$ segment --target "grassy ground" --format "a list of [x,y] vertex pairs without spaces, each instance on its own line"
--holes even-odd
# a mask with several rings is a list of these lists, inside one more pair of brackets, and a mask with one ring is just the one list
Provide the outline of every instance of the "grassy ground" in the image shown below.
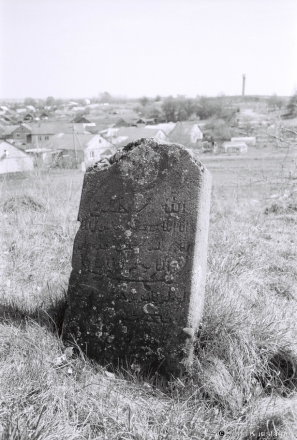
[[214,176],[211,212],[205,313],[197,341],[195,365],[190,375],[164,385],[161,378],[144,378],[130,371],[112,373],[86,359],[83,353],[74,356],[70,348],[65,349],[59,336],[65,305],[65,290],[70,272],[73,240],[79,225],[76,221],[83,177],[79,171],[51,171],[47,173],[35,172],[29,175],[1,177],[1,208],[0,395],[0,433],[3,439],[155,439],[225,439],[244,440],[260,438],[297,439],[297,345],[296,341],[297,277],[297,174],[294,168],[294,156],[266,150],[245,156],[211,158],[206,155],[201,158]]

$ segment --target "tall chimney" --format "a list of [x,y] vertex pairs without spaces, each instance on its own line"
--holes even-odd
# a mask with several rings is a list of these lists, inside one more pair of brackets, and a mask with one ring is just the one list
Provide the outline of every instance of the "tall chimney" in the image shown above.
[[246,95],[245,94],[245,82],[246,76],[244,73],[243,75],[242,90],[242,96]]

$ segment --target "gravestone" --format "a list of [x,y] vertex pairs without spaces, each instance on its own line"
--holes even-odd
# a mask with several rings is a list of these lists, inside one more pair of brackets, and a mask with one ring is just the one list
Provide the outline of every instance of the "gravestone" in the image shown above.
[[80,227],[75,238],[68,294],[69,307],[65,313],[64,336],[67,340],[73,336],[78,344],[87,355],[102,362],[115,363],[127,362],[148,369],[155,369],[162,365],[162,370],[176,375],[191,363],[195,334],[203,313],[211,184],[211,176],[207,169],[183,146],[150,138],[139,140],[130,144],[110,158],[88,169],[85,175],[78,217]]

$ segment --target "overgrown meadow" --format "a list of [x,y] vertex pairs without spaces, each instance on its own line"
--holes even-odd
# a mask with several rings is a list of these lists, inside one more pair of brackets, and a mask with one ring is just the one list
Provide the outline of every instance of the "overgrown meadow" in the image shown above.
[[246,156],[200,156],[203,162],[213,175],[205,312],[196,343],[196,357],[192,371],[186,376],[166,382],[159,376],[143,377],[139,371],[107,369],[90,361],[81,351],[63,345],[61,334],[66,301],[67,284],[70,273],[73,242],[78,227],[77,216],[84,174],[76,170],[37,170],[30,174],[1,176],[1,206],[0,395],[0,434],[4,440],[47,439],[166,440],[189,439],[222,439],[243,440],[265,438],[292,440],[297,438],[297,302],[297,185],[296,156],[286,150],[264,152],[256,149]]

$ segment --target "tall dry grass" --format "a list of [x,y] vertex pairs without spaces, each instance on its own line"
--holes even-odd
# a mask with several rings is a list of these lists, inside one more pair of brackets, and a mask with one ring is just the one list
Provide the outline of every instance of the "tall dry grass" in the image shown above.
[[222,185],[215,180],[212,199],[205,312],[197,339],[193,369],[188,375],[165,383],[158,377],[143,377],[128,366],[126,371],[108,371],[87,359],[82,352],[74,353],[63,345],[60,335],[65,307],[65,290],[70,272],[73,241],[78,225],[76,220],[83,176],[78,171],[63,171],[45,174],[38,171],[19,180],[9,176],[1,180],[1,250],[0,411],[0,431],[3,439],[198,439],[257,439],[260,433],[268,438],[297,439],[297,401],[296,284],[297,202],[292,179],[289,196],[267,200],[267,181],[263,181],[263,191],[251,197],[245,187]]

